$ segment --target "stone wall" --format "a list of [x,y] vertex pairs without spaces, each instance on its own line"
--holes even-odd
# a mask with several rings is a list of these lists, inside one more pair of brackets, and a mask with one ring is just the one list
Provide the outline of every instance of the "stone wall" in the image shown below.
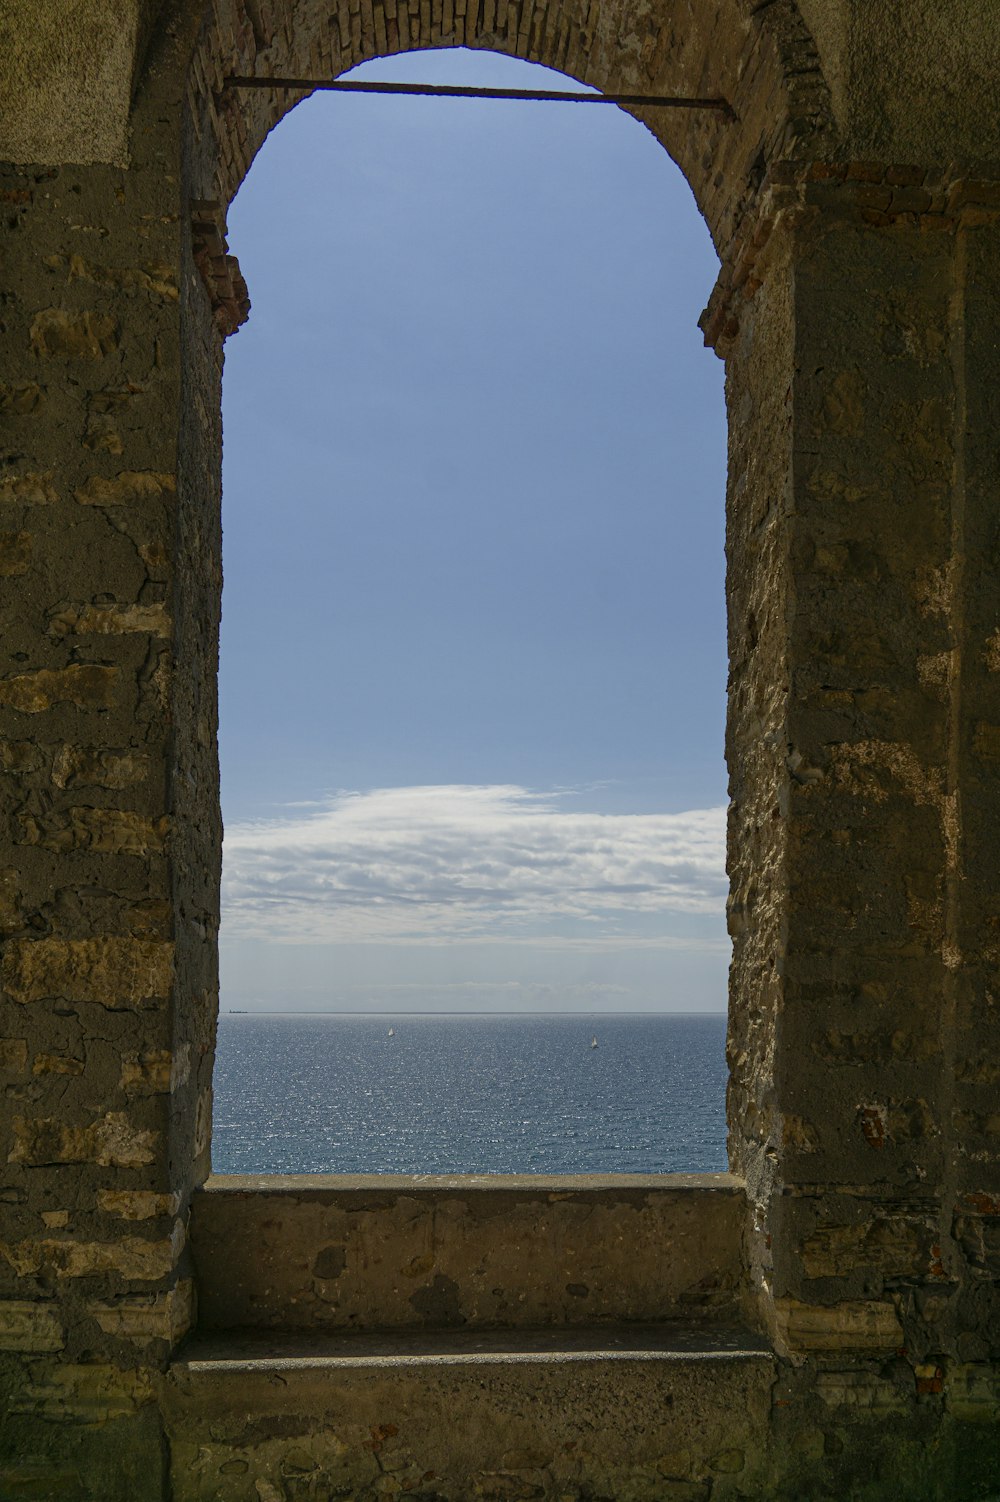
[[[276,1499],[413,1495],[624,1498],[839,1497],[987,1498],[997,1493],[1000,1191],[997,831],[1000,746],[1000,545],[996,517],[1000,171],[974,157],[1000,158],[989,3],[963,0],[952,25],[938,7],[911,6],[891,37],[878,6],[743,0],[346,0],[338,7],[309,0],[81,0],[2,16],[15,68],[0,102],[4,368],[0,380],[0,765],[5,773],[0,871],[0,1059],[6,1091],[0,1198],[0,1497]],[[466,1387],[476,1352],[432,1345],[434,1319],[417,1320],[425,1349],[371,1348],[350,1378],[329,1353],[197,1346],[221,1308],[233,1224],[190,1207],[209,1171],[220,841],[215,690],[220,589],[220,388],[223,341],[247,314],[246,290],[225,241],[225,209],[261,142],[295,95],[225,88],[232,71],[332,75],[369,55],[459,42],[549,62],[602,89],[720,94],[737,114],[650,114],[646,122],[684,169],[721,252],[723,271],[702,325],[727,366],[732,934],[729,1126],[739,1233],[724,1233],[737,1300],[674,1298],[679,1268],[716,1233],[711,1184],[685,1191],[690,1238],[679,1251],[649,1202],[577,1217],[539,1195],[492,1200],[485,1218],[514,1241],[475,1264],[431,1235],[428,1311],[491,1309],[517,1348],[492,1348],[489,1402]],[[250,1264],[282,1269],[282,1237],[297,1238],[299,1277],[244,1278],[255,1321],[291,1338],[328,1326],[315,1285],[335,1220],[347,1247],[364,1245],[365,1206],[309,1200],[274,1225],[275,1185],[248,1186],[236,1216]],[[556,1392],[581,1461],[507,1462],[536,1451],[517,1414]],[[573,1283],[603,1290],[592,1377],[577,1385]],[[645,1253],[677,1261],[661,1282],[626,1277],[615,1229],[642,1223]],[[400,1323],[360,1259],[350,1306],[372,1330]],[[586,1263],[589,1276],[531,1294],[535,1250],[555,1237],[557,1266]],[[489,1431],[521,1435],[473,1475],[468,1436]],[[406,1417],[406,1464],[383,1461],[385,1408]],[[550,1343],[530,1351],[513,1308],[523,1295]],[[272,1395],[284,1382],[303,1395],[299,1421]],[[468,1415],[466,1439],[444,1445],[453,1412]],[[620,1437],[630,1393],[648,1417]],[[718,1439],[743,1402],[739,1444]],[[330,1447],[331,1403],[346,1435]],[[953,110],[956,68],[969,87]],[[750,1327],[720,1334],[722,1315]]]
[[[970,490],[969,445],[981,443],[966,405],[972,392],[979,413],[993,404],[992,356],[972,375],[968,302],[991,284],[1000,197],[992,180],[850,162],[776,174],[767,188],[769,233],[743,283],[762,282],[736,333],[728,331],[731,404],[749,399],[760,418],[774,411],[768,482],[751,438],[733,460],[730,501],[733,819],[731,920],[735,989],[757,1004],[731,1009],[734,1158],[773,1222],[762,1270],[776,1330],[794,1345],[795,1324],[828,1309],[833,1340],[841,1309],[882,1328],[886,1346],[920,1350],[996,1356],[997,1325],[988,1253],[999,1166],[991,1112],[996,1083],[988,1059],[995,1042],[991,891],[982,852],[997,848],[996,817],[983,798],[996,680],[990,665],[996,594],[985,581],[993,554],[991,508],[981,488],[990,463],[977,458]],[[773,379],[773,341],[785,337],[794,378],[780,397]],[[713,331],[733,304],[721,300],[708,325]]]

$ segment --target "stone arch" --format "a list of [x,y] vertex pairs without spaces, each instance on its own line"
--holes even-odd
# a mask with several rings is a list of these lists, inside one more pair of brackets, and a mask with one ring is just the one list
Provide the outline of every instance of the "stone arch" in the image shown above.
[[[345,0],[336,8],[321,0],[181,0],[188,42],[173,59],[182,137],[181,208],[189,214],[194,238],[181,244],[182,257],[194,256],[182,281],[181,314],[189,356],[182,364],[182,414],[210,414],[210,422],[190,422],[190,442],[180,445],[178,484],[184,536],[217,540],[220,475],[221,340],[244,319],[250,303],[235,258],[227,254],[225,216],[230,202],[269,131],[306,95],[303,91],[226,89],[228,76],[336,77],[364,60],[407,50],[461,46],[494,50],[546,65],[604,92],[661,92],[725,98],[736,118],[711,111],[634,111],[684,173],[724,264],[705,323],[706,340],[728,357],[738,323],[733,307],[760,283],[754,264],[761,240],[761,202],[769,196],[775,164],[828,158],[837,152],[835,121],[817,50],[795,0],[674,0],[660,6],[645,0],[475,0],[448,0]],[[767,1147],[773,1119],[758,1095],[770,1093],[769,1028],[750,1001],[775,938],[747,940],[747,956],[736,958],[730,987],[731,1053],[751,1062],[729,1084],[730,1161],[741,1171]],[[767,855],[740,821],[756,817],[750,799],[732,819],[730,865],[735,892],[751,888]],[[769,391],[730,424],[730,451],[738,464],[755,453],[769,421],[762,415],[776,393]],[[196,701],[215,707],[215,663],[193,639],[189,661],[200,665]],[[207,1163],[211,1059],[200,1075],[202,1126],[196,1131],[198,1174]],[[209,981],[195,1010],[204,1037],[214,1033],[213,961],[198,965]],[[193,835],[190,865],[218,871],[219,843],[203,845]],[[218,584],[206,575],[196,611],[210,604],[211,638],[217,640]],[[739,639],[752,588],[746,597],[728,587],[732,637]],[[194,582],[210,555],[190,553],[184,572]],[[741,714],[738,692],[730,700],[730,724]],[[218,769],[206,761],[204,778],[214,777],[217,808]],[[743,542],[736,542],[736,575],[740,574]],[[149,111],[140,89],[136,114]],[[181,1137],[191,1129],[179,1118]]]
[[363,61],[409,50],[458,46],[489,49],[545,65],[604,92],[656,92],[726,97],[737,113],[734,121],[713,112],[635,111],[683,170],[720,250],[726,245],[746,200],[773,159],[827,156],[835,136],[832,108],[817,49],[794,0],[759,5],[746,0],[674,0],[666,7],[644,0],[406,0],[342,0],[337,9],[323,0],[214,0],[205,11],[187,73],[185,108],[189,130],[188,179],[192,197],[228,205],[268,132],[303,96],[302,92],[224,89],[228,75],[261,75],[335,78]]
[[[745,464],[757,465],[756,486],[768,485],[769,464],[758,464],[768,429],[780,430],[777,384],[751,389],[766,372],[744,377],[730,359],[740,318],[760,285],[773,218],[775,178],[838,154],[836,126],[822,66],[797,0],[557,0],[463,0],[420,0],[308,0],[178,0],[171,24],[154,47],[133,108],[136,126],[159,117],[166,96],[180,154],[179,204],[182,227],[180,444],[178,452],[179,564],[187,606],[178,598],[178,654],[187,664],[183,715],[199,738],[200,773],[192,780],[189,766],[174,769],[180,807],[197,783],[174,840],[181,906],[193,872],[206,873],[210,927],[218,916],[218,773],[213,741],[204,742],[203,725],[216,722],[220,538],[222,339],[247,316],[247,290],[226,244],[226,210],[264,139],[305,92],[226,89],[229,76],[334,77],[367,59],[402,51],[459,45],[494,50],[546,65],[604,92],[660,92],[724,98],[735,118],[713,111],[634,111],[685,174],[724,265],[704,323],[706,338],[730,364],[730,498],[739,493]],[[769,1001],[761,1009],[757,993],[774,991],[765,973],[778,936],[769,930],[737,941],[730,991],[730,1052],[745,1063],[731,1079],[728,1106],[731,1163],[741,1172],[769,1152],[772,1132]],[[217,954],[200,951],[195,938],[192,970],[199,978],[188,1003],[177,1008],[184,1042],[191,1028],[209,1044],[197,1074],[198,1116],[179,1111],[173,1119],[181,1159],[192,1151],[195,1184],[207,1172]],[[737,799],[730,832],[730,868],[738,908],[773,853],[758,839],[756,796],[767,802],[774,773],[753,771],[751,796]],[[733,533],[728,603],[731,641],[742,639],[744,614],[767,620],[766,581],[749,562],[750,543]],[[737,682],[730,690],[730,743],[751,735]],[[767,298],[759,298],[754,318],[767,322]]]

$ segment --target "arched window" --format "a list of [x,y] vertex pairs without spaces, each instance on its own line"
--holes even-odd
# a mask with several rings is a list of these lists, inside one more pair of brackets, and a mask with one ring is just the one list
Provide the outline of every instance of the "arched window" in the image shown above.
[[[704,1171],[724,1168],[724,643],[722,369],[696,329],[718,265],[688,185],[655,139],[621,111],[587,106],[318,95],[291,113],[261,154],[230,212],[229,230],[254,294],[254,318],[226,352],[221,746],[227,831],[214,1164],[219,1171]],[[570,87],[562,75],[493,53],[422,52],[365,66],[358,75],[529,88]],[[412,1013],[479,1013],[480,1022],[417,1024]]]

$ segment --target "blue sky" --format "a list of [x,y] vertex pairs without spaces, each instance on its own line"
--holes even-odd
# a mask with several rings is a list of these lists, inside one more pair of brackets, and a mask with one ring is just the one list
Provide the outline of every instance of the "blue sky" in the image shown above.
[[[227,345],[224,387],[224,586],[220,742],[225,823],[223,1008],[722,1010],[729,950],[722,921],[725,680],[723,514],[725,447],[722,366],[704,347],[696,324],[717,272],[710,239],[681,174],[645,128],[615,108],[319,95],[298,106],[270,136],[229,213],[230,242],[251,287],[252,319]],[[367,63],[357,76],[558,88],[557,74],[497,55],[446,50]]]

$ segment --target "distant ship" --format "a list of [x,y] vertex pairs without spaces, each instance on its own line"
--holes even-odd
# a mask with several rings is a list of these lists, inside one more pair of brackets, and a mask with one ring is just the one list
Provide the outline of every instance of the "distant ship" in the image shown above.
[[590,1046],[592,1050],[598,1048],[598,1041],[595,1034],[592,1038]]
[[387,1036],[391,1038],[395,1036],[395,1032],[394,1028],[390,1026]]

